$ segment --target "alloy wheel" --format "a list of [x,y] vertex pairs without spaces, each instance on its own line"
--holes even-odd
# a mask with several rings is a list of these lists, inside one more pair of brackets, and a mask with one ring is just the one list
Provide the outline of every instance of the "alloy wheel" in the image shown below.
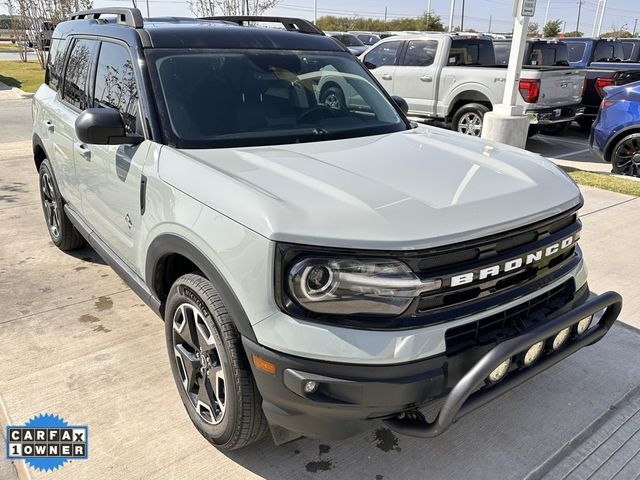
[[55,191],[51,177],[49,173],[45,171],[41,176],[41,186],[43,207],[48,228],[52,236],[57,239],[60,235],[60,227],[61,223],[60,214],[56,199]]
[[478,114],[474,112],[468,112],[461,116],[458,125],[458,132],[468,135],[475,136],[480,136],[482,131],[482,117]]
[[183,387],[193,408],[204,421],[210,424],[217,424],[224,418],[226,402],[226,380],[225,371],[220,353],[220,348],[211,329],[204,319],[202,312],[194,306],[188,303],[183,303],[176,310],[173,320],[173,336],[174,356]]
[[640,138],[636,137],[632,137],[622,142],[616,149],[613,159],[615,172],[623,175],[636,176],[640,176]]

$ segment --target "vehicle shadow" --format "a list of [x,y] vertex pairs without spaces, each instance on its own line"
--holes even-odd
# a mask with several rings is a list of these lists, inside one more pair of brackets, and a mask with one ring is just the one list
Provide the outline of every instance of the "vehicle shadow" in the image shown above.
[[79,250],[65,252],[69,255],[80,260],[90,262],[94,264],[101,265],[107,265],[106,263],[91,246],[88,245],[83,248]]

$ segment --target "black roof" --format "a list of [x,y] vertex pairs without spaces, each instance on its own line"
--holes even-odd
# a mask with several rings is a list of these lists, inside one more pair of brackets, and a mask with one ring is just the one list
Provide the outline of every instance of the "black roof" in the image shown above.
[[[314,26],[304,20],[269,17],[260,17],[269,21],[284,24],[285,29],[279,28],[269,28],[241,25],[248,17],[225,17],[221,19],[200,19],[184,17],[161,17],[142,19],[139,10],[130,8],[108,8],[79,12],[71,16],[69,20],[59,23],[54,33],[54,38],[62,38],[72,34],[119,39],[132,46],[141,46],[145,48],[223,48],[256,49],[312,50],[344,52],[348,51],[334,40],[326,36]],[[121,17],[101,18],[102,14],[111,14],[115,12],[124,12]],[[292,31],[293,27],[292,22],[301,22],[300,30]]]

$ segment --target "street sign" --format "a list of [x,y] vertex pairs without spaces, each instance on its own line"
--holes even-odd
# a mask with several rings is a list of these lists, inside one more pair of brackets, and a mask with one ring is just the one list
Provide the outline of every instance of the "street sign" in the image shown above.
[[533,17],[535,13],[536,4],[536,0],[522,0],[521,16],[526,17]]

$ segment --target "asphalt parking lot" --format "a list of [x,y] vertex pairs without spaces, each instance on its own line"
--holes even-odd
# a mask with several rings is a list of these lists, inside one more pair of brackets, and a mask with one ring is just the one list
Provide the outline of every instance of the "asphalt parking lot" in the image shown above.
[[[0,364],[0,424],[21,424],[41,412],[57,413],[73,424],[89,425],[89,460],[71,463],[54,472],[44,473],[28,469],[20,462],[12,465],[3,458],[0,464],[0,479],[122,479],[258,478],[281,479],[523,479],[635,479],[640,471],[640,367],[638,360],[640,316],[638,239],[640,215],[637,198],[589,188],[583,190],[586,202],[581,214],[584,227],[581,243],[590,268],[590,284],[593,291],[618,290],[626,298],[621,320],[603,341],[578,353],[519,388],[461,420],[441,437],[425,440],[399,436],[378,424],[355,438],[331,443],[302,439],[277,448],[269,438],[242,451],[227,453],[212,448],[192,427],[182,407],[172,379],[165,349],[162,323],[89,248],[69,256],[57,250],[49,240],[39,204],[36,173],[30,155],[30,102],[0,91],[0,340],[3,347]],[[529,148],[550,157],[595,164],[588,153],[585,135],[575,128],[562,138],[539,136],[529,141]]]

